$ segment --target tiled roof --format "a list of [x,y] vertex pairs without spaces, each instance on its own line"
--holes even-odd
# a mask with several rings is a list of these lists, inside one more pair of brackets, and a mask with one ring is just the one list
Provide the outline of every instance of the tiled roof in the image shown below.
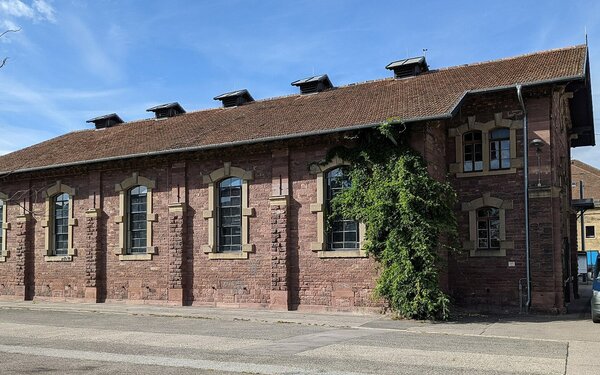
[[313,133],[330,132],[376,124],[393,117],[411,121],[427,118],[448,117],[467,92],[501,87],[571,78],[576,79],[584,76],[587,50],[584,45],[535,53],[512,58],[435,70],[405,79],[385,79],[345,86],[310,95],[296,95],[253,102],[239,107],[214,109],[191,112],[159,121],[152,119],[129,122],[105,129],[76,131],[0,157],[0,172],[39,169],[62,165],[77,164],[110,158],[121,158],[152,153],[225,146],[241,143],[259,142],[276,138],[300,136]]
[[599,177],[600,177],[600,170],[590,165],[585,163],[578,160],[572,160],[571,162],[572,166],[578,167],[579,168],[587,172],[594,174]]

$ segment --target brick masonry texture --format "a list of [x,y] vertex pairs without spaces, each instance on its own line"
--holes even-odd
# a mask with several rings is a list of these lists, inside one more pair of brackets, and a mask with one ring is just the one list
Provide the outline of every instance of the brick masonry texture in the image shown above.
[[[7,236],[9,256],[0,266],[0,298],[121,301],[131,303],[146,303],[354,311],[384,309],[385,302],[372,296],[379,270],[374,258],[321,258],[309,246],[317,240],[317,216],[309,208],[317,200],[317,178],[309,170],[309,164],[323,160],[331,146],[350,144],[353,133],[346,132],[292,140],[128,160],[18,174],[0,181],[0,190],[10,197],[21,191],[27,192],[22,199],[8,201],[8,221],[12,224]],[[486,194],[514,203],[506,212],[506,238],[515,246],[506,250],[506,256],[474,257],[467,251],[450,253],[440,246],[440,284],[458,304],[487,309],[519,309],[519,281],[525,277],[525,245],[523,191],[523,168],[517,167],[515,173],[464,177],[449,172],[449,165],[457,162],[455,138],[448,135],[450,130],[466,123],[471,115],[479,122],[492,121],[499,112],[504,119],[522,120],[523,114],[513,92],[473,96],[464,102],[459,113],[452,120],[424,122],[408,125],[404,133],[412,146],[427,160],[429,173],[439,181],[449,181],[458,193],[457,217],[461,242],[469,239],[469,216],[460,206]],[[569,118],[561,87],[530,90],[526,98],[530,123],[529,139],[540,138],[545,142],[541,154],[529,147],[531,184],[531,254],[533,307],[542,310],[561,311],[573,294],[572,289],[562,289],[573,267],[572,217],[569,210],[570,195]],[[201,247],[209,242],[208,224],[202,213],[208,209],[210,196],[202,177],[222,167],[225,163],[254,173],[248,184],[248,206],[255,210],[249,221],[249,243],[254,246],[247,259],[210,259]],[[152,211],[158,218],[152,223],[153,243],[157,250],[150,260],[120,260],[114,249],[119,245],[119,194],[114,187],[134,173],[154,181]],[[45,199],[40,193],[58,181],[75,188],[73,242],[77,251],[70,261],[49,262],[44,259],[45,230],[40,224],[45,218]],[[516,130],[517,157],[523,157],[523,131]],[[29,211],[28,220],[23,215],[23,206]],[[536,167],[539,155],[541,168]]]
[[[594,200],[596,207],[600,207],[600,170],[593,167],[582,162],[574,160],[571,165],[571,171],[573,184],[572,187],[572,195],[574,199],[580,199],[580,182],[583,182],[583,198],[590,198]],[[584,223],[585,227],[591,226],[595,228],[595,237],[591,238],[585,238],[585,251],[596,251],[600,250],[600,209],[595,209],[587,210],[584,214]],[[578,251],[582,251],[581,238],[580,219],[577,222],[575,230],[577,234],[577,247]]]

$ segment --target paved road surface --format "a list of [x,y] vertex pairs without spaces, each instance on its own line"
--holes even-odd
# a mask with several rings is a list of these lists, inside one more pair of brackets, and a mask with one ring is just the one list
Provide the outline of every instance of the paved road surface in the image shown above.
[[409,321],[396,321],[379,316],[301,314],[292,312],[253,311],[198,308],[178,308],[120,305],[86,305],[19,302],[0,302],[0,374],[7,374],[276,374],[526,374],[597,374],[600,355],[600,325],[594,325],[585,313],[559,317],[518,317],[498,319],[484,319],[438,324]]

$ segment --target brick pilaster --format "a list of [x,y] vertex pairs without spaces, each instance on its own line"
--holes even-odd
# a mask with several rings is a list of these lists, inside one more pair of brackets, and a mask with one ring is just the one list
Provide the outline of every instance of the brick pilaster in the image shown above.
[[29,296],[28,286],[33,277],[33,270],[31,266],[33,263],[32,254],[30,254],[30,238],[31,236],[29,232],[31,225],[31,216],[28,214],[23,214],[18,216],[17,215],[15,230],[16,243],[15,250],[16,268],[15,285],[15,297],[25,299],[23,300],[31,299],[32,296]]
[[169,302],[177,304],[183,304],[183,262],[184,240],[184,203],[175,203],[169,205],[169,251],[168,296]]
[[88,209],[85,214],[86,247],[85,252],[85,300],[91,302],[98,302],[98,258],[100,250],[100,240],[99,229],[100,209]]
[[168,249],[169,253],[168,257],[169,261],[168,278],[168,302],[175,305],[180,305],[184,304],[185,297],[184,292],[185,283],[184,279],[185,273],[184,255],[185,235],[185,227],[186,223],[185,219],[187,195],[186,194],[186,162],[172,164],[169,170],[170,175],[169,194],[169,202],[171,202],[168,207],[169,215],[169,224],[168,232],[169,242]]
[[288,236],[289,185],[289,153],[288,149],[282,149],[272,151],[272,190],[270,200],[271,224],[271,279],[270,308],[288,310],[290,304],[288,272],[289,268]]

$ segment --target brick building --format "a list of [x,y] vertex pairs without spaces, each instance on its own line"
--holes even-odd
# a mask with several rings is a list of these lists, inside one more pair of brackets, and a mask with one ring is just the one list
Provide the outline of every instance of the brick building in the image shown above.
[[[531,277],[531,307],[546,310],[562,310],[573,292],[566,286],[574,256],[571,207],[570,148],[594,144],[587,47],[577,46],[500,60],[429,71],[424,58],[401,60],[388,65],[394,77],[334,88],[326,75],[293,82],[301,94],[255,101],[246,89],[217,96],[224,107],[187,113],[176,103],[150,108],[157,118],[124,123],[116,114],[91,119],[96,129],[73,132],[0,157],[0,200],[2,204],[2,235],[0,263],[0,297],[6,299],[46,299],[279,308],[307,310],[367,310],[380,308],[384,303],[371,296],[378,272],[377,263],[362,250],[364,226],[351,220],[339,220],[327,231],[325,223],[327,200],[349,182],[344,178],[343,159],[316,165],[333,145],[350,144],[359,129],[369,129],[392,117],[414,149],[422,154],[434,179],[447,180],[457,189],[460,204],[455,208],[464,252],[449,255],[440,251],[445,264],[439,282],[459,304],[517,309],[521,303],[519,289]],[[529,190],[529,231],[525,230],[525,190]],[[527,234],[530,238],[530,269],[527,273]]]
[[590,267],[595,263],[597,254],[600,250],[600,232],[600,214],[600,170],[592,166],[577,160],[573,160],[571,164],[572,186],[572,193],[573,199],[591,199],[596,208],[588,209],[583,212],[583,227],[580,216],[577,221],[577,251],[585,251],[590,252],[588,259],[588,264]]

